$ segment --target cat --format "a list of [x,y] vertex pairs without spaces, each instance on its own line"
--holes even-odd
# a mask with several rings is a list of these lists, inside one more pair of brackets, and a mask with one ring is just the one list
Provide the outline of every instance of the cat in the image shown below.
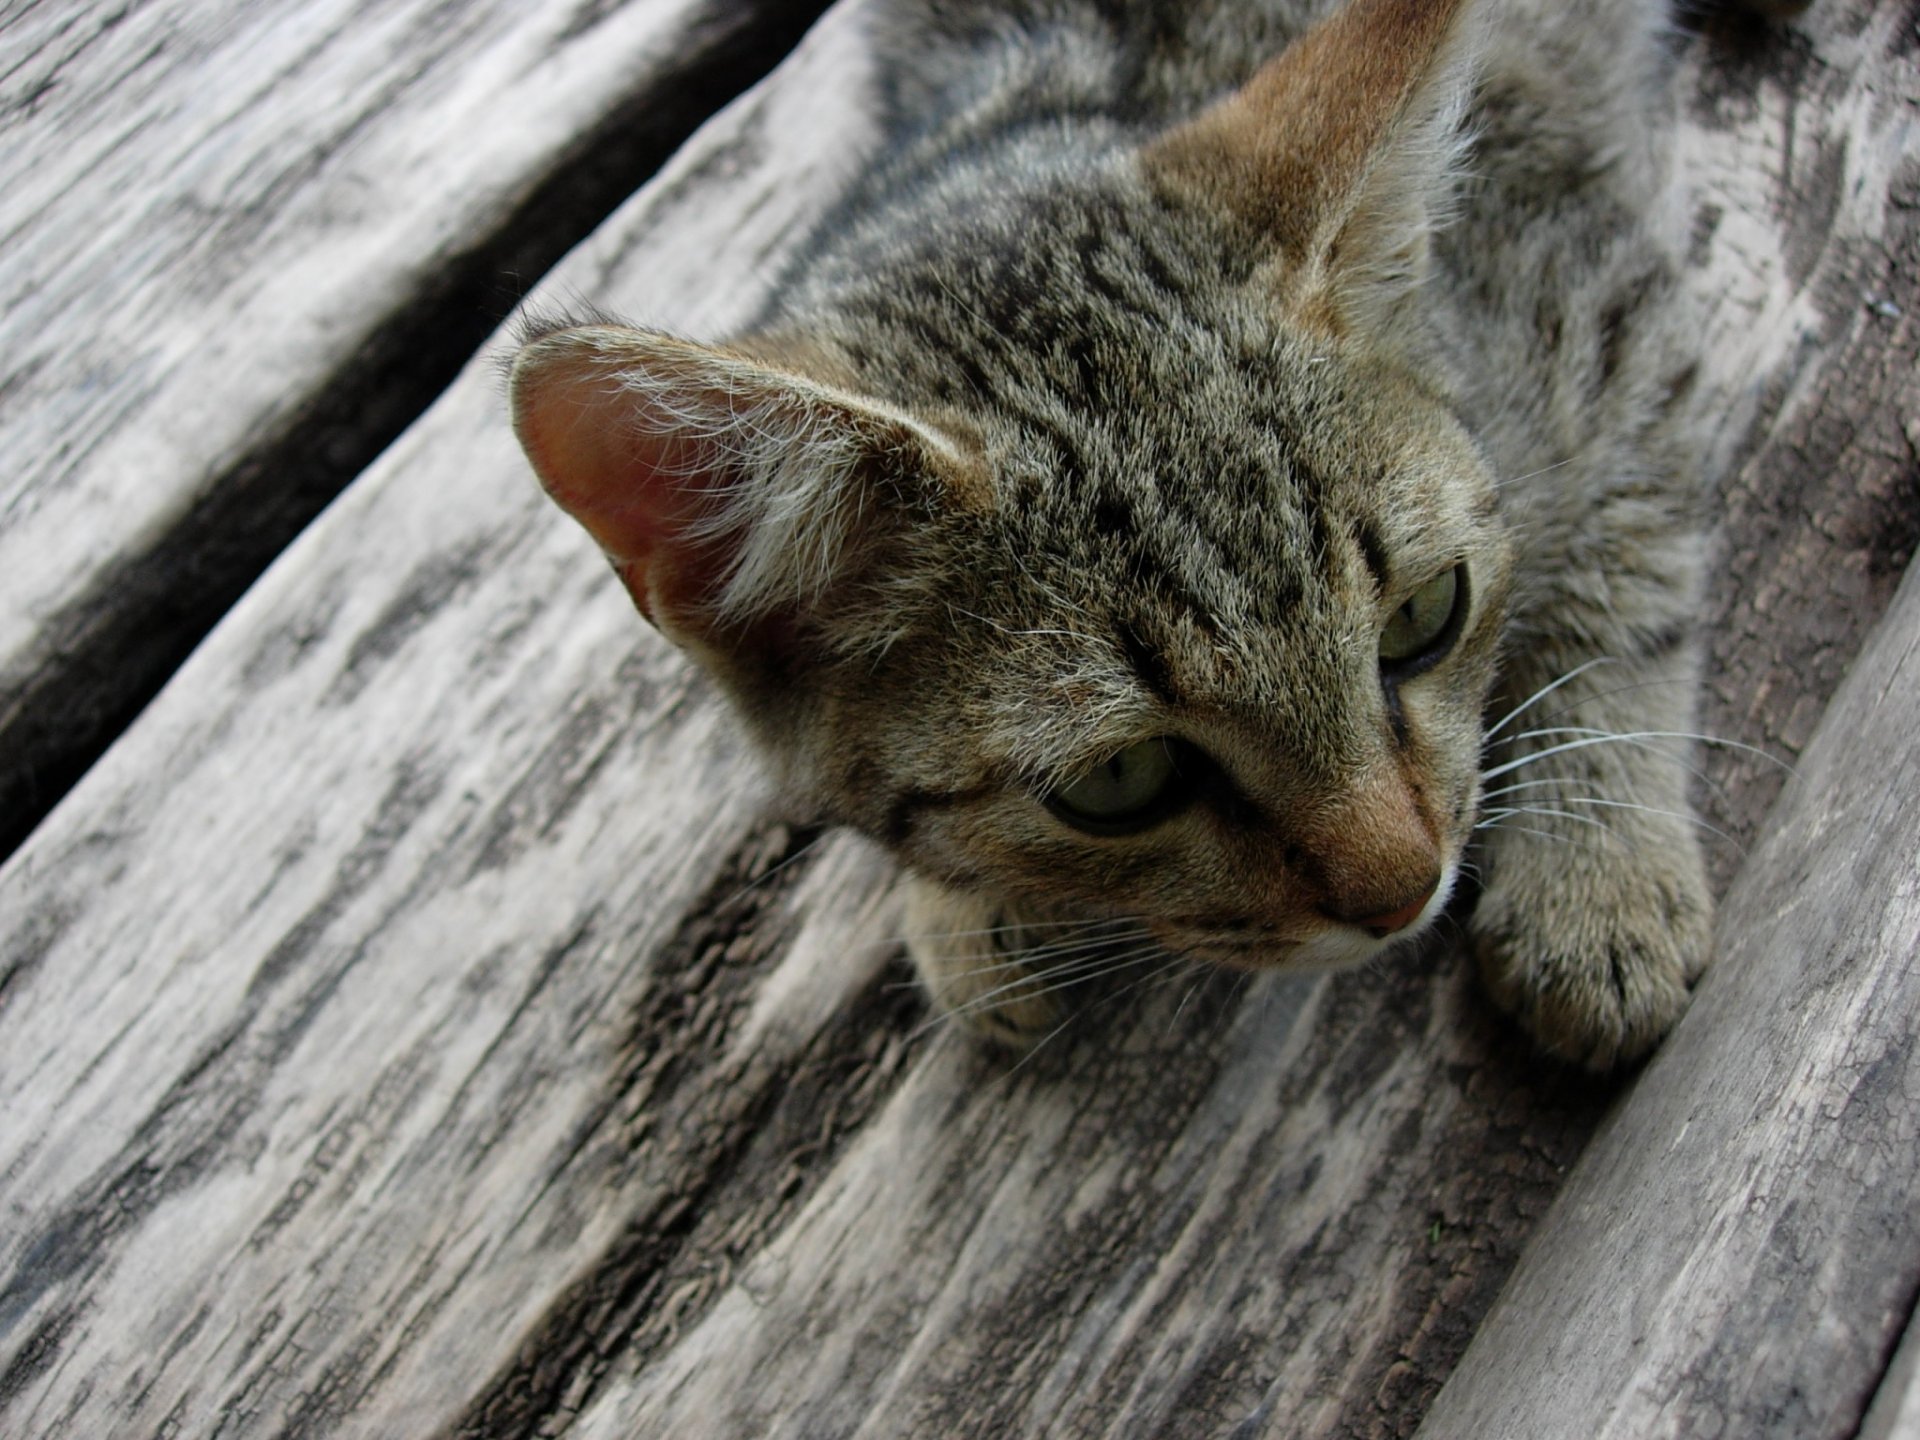
[[1167,953],[1243,968],[1353,966],[1423,934],[1470,880],[1480,889],[1466,929],[1487,990],[1548,1053],[1600,1070],[1643,1056],[1677,1020],[1708,957],[1712,906],[1688,794],[1704,528],[1698,341],[1680,282],[1688,214],[1670,159],[1672,43],[1665,0],[1139,0],[971,0],[879,8],[868,24],[883,78],[869,97],[889,151],[802,248],[762,315],[721,345],[601,321],[530,322],[511,370],[512,421],[540,482],[602,547],[642,614],[715,676],[796,804],[876,838],[909,867],[908,949],[936,1004],[988,1038],[1027,1048],[1060,1025],[1059,978],[1095,967],[1116,926]]

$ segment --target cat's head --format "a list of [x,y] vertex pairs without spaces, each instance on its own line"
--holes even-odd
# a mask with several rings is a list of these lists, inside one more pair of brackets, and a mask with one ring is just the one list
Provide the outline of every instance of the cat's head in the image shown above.
[[1179,949],[1244,963],[1352,961],[1437,911],[1453,881],[1477,803],[1481,722],[1510,579],[1490,475],[1424,362],[1416,292],[1465,72],[1458,6],[1361,0],[1268,66],[1244,90],[1149,145],[1072,158],[1024,159],[971,205],[934,195],[939,231],[853,236],[762,332],[719,348],[611,325],[557,327],[530,337],[513,370],[515,427],[547,489],[599,541],[645,616],[721,680],[792,795],[818,813],[872,833],[912,864],[952,883],[1143,920]]

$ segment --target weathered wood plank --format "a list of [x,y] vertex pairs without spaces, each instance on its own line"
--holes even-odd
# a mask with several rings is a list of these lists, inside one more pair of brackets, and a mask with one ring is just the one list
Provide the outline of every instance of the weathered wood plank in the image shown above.
[[0,853],[7,851],[290,537],[427,405],[537,275],[642,181],[692,129],[792,43],[810,7],[764,0],[665,0],[572,7],[498,3],[100,3],[14,6],[0,29],[0,436],[8,460],[0,489]]
[[1726,901],[1719,936],[1725,955],[1678,1032],[1586,1154],[1426,1423],[1431,1437],[1662,1436],[1852,1437],[1920,1298],[1920,858],[1920,603],[1918,571],[1834,700],[1781,805]]
[[[1100,1007],[1079,1036],[1013,1074],[943,1034],[917,1035],[918,1002],[893,956],[885,872],[857,845],[831,840],[742,891],[807,841],[765,826],[741,756],[703,686],[641,628],[583,540],[542,509],[506,435],[492,376],[477,366],[276,565],[0,877],[0,1428],[12,1433],[641,1434],[834,1434],[1409,1435],[1597,1124],[1612,1091],[1531,1060],[1450,957],[1316,982],[1155,986]],[[1914,143],[1895,121],[1915,75],[1896,6],[1824,5],[1797,74],[1707,53],[1704,86],[1750,90],[1750,114],[1707,105],[1687,141],[1719,177],[1723,217],[1700,232],[1702,282],[1718,295],[1730,447],[1750,477],[1788,452],[1818,472],[1906,397],[1912,334],[1840,299],[1876,246],[1912,246],[1914,217],[1898,201]],[[710,334],[741,313],[878,137],[859,113],[859,5],[842,5],[768,88],[725,118],[555,276],[556,288]],[[1727,546],[1792,593],[1852,555],[1875,499],[1844,484],[1733,515]],[[1866,606],[1816,634],[1766,633],[1767,714],[1819,710],[1825,656],[1854,650]],[[1845,126],[1859,174],[1830,209],[1800,205],[1794,144]],[[1732,769],[1726,805],[1747,832],[1760,786]],[[1766,616],[1734,596],[1724,634],[1765,634]],[[1894,265],[1887,301],[1915,313],[1914,267]],[[1794,381],[1746,394],[1729,379],[1778,366]]]
[[[502,1405],[536,1402],[543,1421],[582,1386],[683,1239],[690,1202],[734,1173],[791,1110],[809,1143],[820,1138],[812,1099],[827,1076],[850,1123],[900,1027],[884,1023],[903,996],[878,987],[873,861],[845,842],[736,899],[791,843],[760,829],[754,775],[697,679],[639,628],[610,575],[528,483],[486,360],[302,538],[0,875],[0,1187],[0,1431],[40,1436],[149,1432],[428,1434],[470,1405],[570,1284],[585,1285],[569,1357],[554,1349]],[[687,326],[725,324],[798,212],[832,200],[832,166],[785,117],[753,111],[654,190],[679,244],[627,257],[664,287],[662,311]],[[877,1032],[866,1081],[847,1073]],[[572,269],[574,284],[595,287],[595,257]]]
[[[1920,539],[1920,298],[1920,150],[1912,128],[1920,81],[1912,50],[1919,22],[1912,4],[1822,2],[1792,27],[1717,26],[1680,144],[1699,196],[1696,233],[1705,252],[1697,277],[1712,302],[1708,351],[1729,399],[1721,441],[1726,457],[1721,578],[1710,595],[1704,626],[1710,657],[1702,728],[1780,757],[1800,753],[1871,620],[1884,611]],[[1754,835],[1784,776],[1772,759],[1723,751],[1716,759],[1728,793],[1705,797],[1714,820],[1740,836]],[[1726,846],[1715,857],[1724,882],[1740,853]]]
[[1916,1314],[1907,1327],[1907,1332],[1859,1429],[1858,1440],[1904,1440],[1920,1433],[1920,1314]]

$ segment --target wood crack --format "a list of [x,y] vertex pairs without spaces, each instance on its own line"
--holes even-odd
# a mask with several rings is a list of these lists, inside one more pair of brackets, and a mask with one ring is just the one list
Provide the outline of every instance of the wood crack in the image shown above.
[[799,884],[818,833],[777,827],[748,838],[656,960],[648,993],[629,1025],[631,1062],[550,1170],[558,1177],[589,1148],[612,1142],[632,1151],[637,1165],[666,1179],[653,1202],[582,1275],[563,1290],[540,1324],[448,1433],[465,1440],[562,1435],[615,1374],[630,1375],[692,1325],[731,1280],[736,1266],[803,1207],[847,1138],[857,1133],[907,1070],[916,1042],[908,1033],[924,1004],[899,965],[882,972],[790,1063],[726,1062],[727,1042],[751,1001],[758,976],[788,941],[785,897]]

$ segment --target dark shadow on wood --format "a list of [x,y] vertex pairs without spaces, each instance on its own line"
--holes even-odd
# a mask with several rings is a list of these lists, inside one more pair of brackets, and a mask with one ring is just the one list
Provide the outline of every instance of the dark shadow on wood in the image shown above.
[[158,692],[213,626],[289,543],[441,394],[548,269],[638,189],[712,113],[763,77],[789,52],[824,8],[824,0],[767,0],[717,9],[713,44],[688,47],[692,62],[671,78],[654,77],[579,141],[491,234],[481,235],[408,303],[369,331],[353,366],[337,373],[283,424],[257,436],[241,462],[211,482],[208,496],[144,551],[99,576],[94,587],[45,621],[49,653],[60,655],[0,702],[0,860],[11,854]]

